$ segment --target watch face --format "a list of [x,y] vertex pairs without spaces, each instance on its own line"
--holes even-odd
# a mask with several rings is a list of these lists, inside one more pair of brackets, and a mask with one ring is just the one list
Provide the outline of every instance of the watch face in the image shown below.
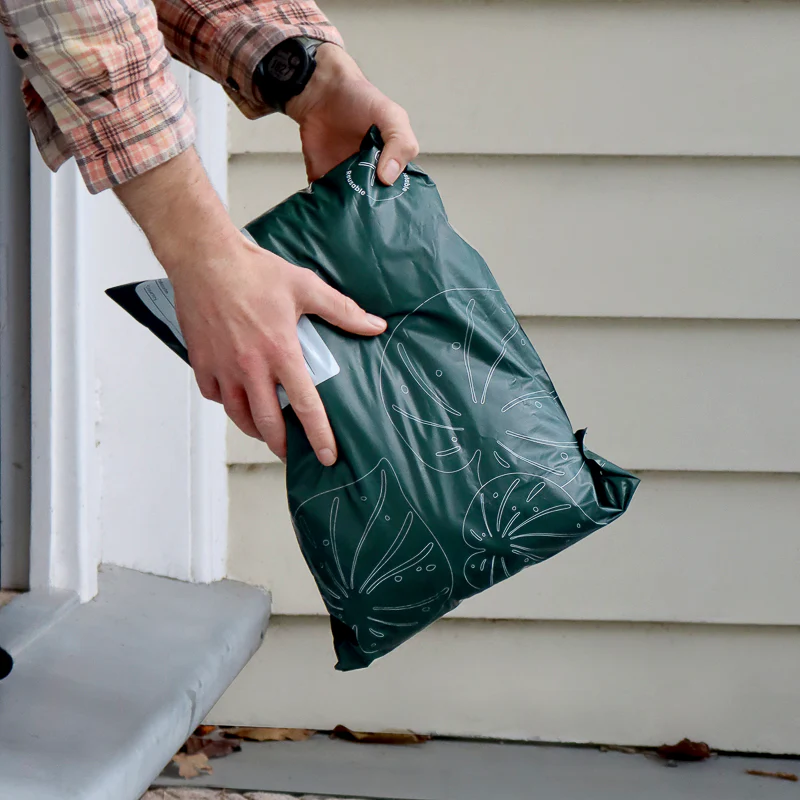
[[286,49],[278,48],[277,50],[268,61],[266,71],[268,76],[272,79],[281,82],[286,82],[291,80],[296,74],[301,64],[301,57],[295,52],[291,52]]
[[282,110],[285,103],[300,93],[306,85],[314,72],[316,64],[313,56],[316,51],[315,40],[296,38],[282,41],[260,61],[253,75],[254,85],[264,102]]

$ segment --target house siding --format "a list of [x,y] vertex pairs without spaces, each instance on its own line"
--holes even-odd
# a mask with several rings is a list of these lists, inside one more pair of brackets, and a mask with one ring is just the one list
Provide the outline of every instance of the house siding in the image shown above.
[[[800,605],[798,528],[800,344],[797,210],[800,206],[800,48],[800,4],[760,2],[477,2],[451,0],[383,4],[338,0],[323,5],[372,80],[409,109],[423,149],[418,160],[438,183],[453,224],[486,258],[549,370],[576,428],[589,426],[591,448],[642,475],[641,491],[625,518],[560,556],[480,596],[364,674],[336,676],[322,604],[297,549],[285,508],[282,466],[259,444],[230,429],[230,576],[270,587],[279,624],[265,648],[214,710],[219,721],[305,726],[408,727],[451,735],[652,744],[690,734],[725,749],[800,752],[795,671]],[[229,197],[233,216],[241,225],[305,184],[296,134],[285,118],[250,123],[230,115]]]

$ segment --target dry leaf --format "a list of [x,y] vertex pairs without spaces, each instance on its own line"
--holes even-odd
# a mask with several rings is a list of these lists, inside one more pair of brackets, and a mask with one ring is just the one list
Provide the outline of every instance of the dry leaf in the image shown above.
[[181,752],[191,755],[201,752],[210,758],[218,758],[226,756],[233,752],[237,752],[241,750],[241,740],[230,737],[209,737],[191,736],[181,748]]
[[202,751],[205,740],[198,736],[193,735],[189,737],[179,752],[184,752],[189,755],[192,755],[198,752]]
[[316,731],[307,729],[285,728],[255,727],[236,727],[224,729],[223,736],[257,742],[280,741],[288,741],[299,742],[306,741],[315,735]]
[[241,751],[241,740],[230,738],[216,738],[204,740],[202,751],[208,758],[218,758],[228,756],[233,752],[237,752]]
[[213,725],[199,725],[193,733],[193,736],[205,737],[215,731],[217,726]]
[[174,755],[172,761],[178,765],[179,775],[187,780],[198,776],[201,771],[211,774],[213,770],[208,761],[208,757],[203,752],[199,752],[191,755],[180,753]]
[[708,745],[703,742],[694,742],[686,738],[674,745],[663,745],[655,751],[660,757],[667,760],[682,761],[700,761],[708,759],[711,755],[711,751]]
[[387,744],[398,745],[419,744],[428,741],[431,737],[418,734],[409,731],[397,732],[388,731],[384,732],[355,732],[340,724],[330,733],[330,738],[354,742],[372,744]]
[[746,770],[747,774],[755,776],[773,778],[787,781],[796,782],[800,780],[796,774],[783,772],[773,772],[757,770]]

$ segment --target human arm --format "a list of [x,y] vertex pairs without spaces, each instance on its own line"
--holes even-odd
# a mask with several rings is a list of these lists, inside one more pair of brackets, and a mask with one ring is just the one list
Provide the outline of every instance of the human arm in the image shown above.
[[235,227],[209,181],[195,152],[191,150],[115,189],[116,194],[145,233],[158,260],[162,263],[175,288],[178,315],[199,387],[206,398],[222,402],[228,415],[245,433],[265,441],[279,457],[286,456],[285,428],[275,386],[282,384],[321,463],[331,465],[336,459],[336,443],[322,403],[306,370],[295,327],[301,314],[314,314],[353,334],[375,335],[385,330],[385,322],[368,314],[308,270],[295,266],[252,243]]
[[[168,69],[169,58],[147,1],[73,4],[63,0],[0,0],[1,20],[25,73],[29,118],[44,158],[53,169],[73,155],[92,193],[112,187],[143,230],[175,286],[178,310],[199,384],[205,396],[222,401],[234,422],[245,432],[264,440],[279,456],[285,453],[285,432],[274,389],[282,383],[322,463],[329,463],[337,448],[318,395],[306,373],[294,326],[302,313],[315,313],[352,332],[371,336],[383,330],[383,323],[369,324],[363,311],[309,273],[253,246],[238,232],[213,190],[192,148],[194,126],[186,101]],[[385,179],[388,161],[397,160],[401,169],[417,150],[406,114],[374,88],[340,47],[338,35],[313,3],[254,0],[245,5],[227,0],[159,0],[160,26],[174,55],[221,82],[248,117],[273,112],[254,89],[251,72],[263,53],[288,36],[303,34],[324,40],[316,72],[303,93],[286,110],[299,122],[308,171],[315,178],[357,149],[364,132],[375,122],[388,140],[378,173]]]
[[204,73],[222,85],[242,113],[252,120],[276,111],[262,97],[253,79],[259,62],[274,48],[288,38],[305,37],[323,42],[317,52],[317,67],[307,87],[286,106],[286,113],[299,124],[303,152],[309,181],[315,180],[358,149],[365,133],[374,123],[379,129],[386,145],[378,169],[380,180],[392,184],[419,149],[406,112],[369,82],[353,58],[344,50],[342,38],[314,1],[298,0],[290,3],[273,0],[253,0],[246,4],[224,0],[155,0],[160,26],[168,48],[175,58]]

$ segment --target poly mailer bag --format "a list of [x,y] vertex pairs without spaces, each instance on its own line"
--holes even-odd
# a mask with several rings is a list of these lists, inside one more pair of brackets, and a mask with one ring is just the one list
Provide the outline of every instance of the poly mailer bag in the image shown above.
[[[338,442],[339,460],[329,469],[320,465],[284,395],[287,430],[287,494],[296,537],[329,613],[340,671],[364,668],[470,597],[551,557],[617,518],[628,506],[639,479],[586,449],[582,430],[575,434],[550,378],[482,258],[450,226],[435,184],[420,168],[411,164],[393,187],[383,186],[375,177],[382,142],[372,130],[359,153],[245,227],[259,245],[321,276],[324,280],[388,322],[387,332],[375,338],[359,338],[317,319],[300,318],[297,332]],[[111,296],[188,362],[169,282],[161,279],[110,289]]]

